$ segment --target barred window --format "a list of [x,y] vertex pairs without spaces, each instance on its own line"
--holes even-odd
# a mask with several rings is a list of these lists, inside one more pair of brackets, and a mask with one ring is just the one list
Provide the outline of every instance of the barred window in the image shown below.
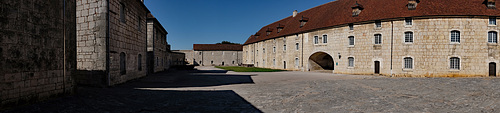
[[375,39],[375,44],[381,44],[382,35],[380,34],[376,34],[374,35]]
[[460,69],[460,58],[456,57],[452,57],[451,59],[450,57],[450,69]]
[[460,32],[458,31],[451,31],[451,42],[458,42],[459,44],[460,40]]
[[405,25],[412,25],[412,18],[405,18]]
[[318,36],[314,36],[314,44],[318,44],[319,40],[319,37]]
[[410,57],[405,57],[404,60],[404,68],[407,69],[413,69],[413,59]]
[[323,35],[323,43],[327,43],[327,35]]
[[413,32],[405,32],[405,42],[408,43],[413,43]]
[[354,58],[352,57],[348,57],[348,67],[354,67]]
[[350,36],[348,37],[349,39],[349,45],[354,45],[354,43],[355,45],[354,36]]
[[489,17],[489,25],[497,25],[496,21],[496,17]]
[[493,31],[489,31],[491,32],[488,32],[488,43],[497,43],[497,32]]

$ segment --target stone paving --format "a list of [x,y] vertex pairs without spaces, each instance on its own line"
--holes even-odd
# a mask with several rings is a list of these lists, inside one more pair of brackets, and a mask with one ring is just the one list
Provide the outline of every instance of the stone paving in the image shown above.
[[315,112],[500,112],[500,79],[494,78],[394,78],[377,76],[345,75],[326,73],[302,72],[282,72],[246,73],[228,72],[210,67],[197,67],[199,70],[162,73],[150,76],[109,88],[101,88],[79,87],[77,94],[70,96],[21,107],[3,112],[141,112],[243,112],[247,113],[260,112],[302,112],[306,113]]

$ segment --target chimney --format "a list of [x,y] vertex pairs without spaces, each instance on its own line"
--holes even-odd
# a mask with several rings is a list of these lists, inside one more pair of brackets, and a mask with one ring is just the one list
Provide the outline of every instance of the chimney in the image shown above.
[[299,11],[295,10],[293,12],[293,17],[296,17],[298,12]]

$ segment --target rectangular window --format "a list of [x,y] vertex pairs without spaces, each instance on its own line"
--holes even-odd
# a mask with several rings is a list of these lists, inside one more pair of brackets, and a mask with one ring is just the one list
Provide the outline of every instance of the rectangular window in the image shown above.
[[452,31],[451,34],[451,38],[450,36],[451,40],[450,38],[451,42],[455,42],[459,43],[460,41],[460,32],[458,31]]
[[381,44],[382,35],[380,34],[376,34],[374,35],[375,39],[375,44]]
[[327,36],[328,35],[323,35],[323,43],[327,43],[328,40],[326,39],[328,39]]
[[141,22],[142,24],[142,20],[139,16],[138,19],[138,24],[137,22],[138,26],[138,30],[140,31],[141,29],[141,24],[142,26]]
[[489,31],[491,32],[488,32],[488,42],[491,43],[497,43],[497,32],[493,31]]
[[295,65],[298,66],[299,66],[299,65],[300,61],[299,63],[299,58],[295,58]]
[[[263,48],[263,53],[265,53],[265,48]],[[234,55],[234,54],[233,53],[233,55]]]
[[451,59],[450,57],[450,69],[455,69],[459,70],[460,68],[460,59],[456,57],[452,57]]
[[354,30],[354,25],[353,24],[349,24],[349,30]]
[[352,57],[348,57],[348,67],[354,67],[354,58]]
[[382,21],[379,20],[375,21],[375,24],[376,28],[381,28],[382,27],[381,22]]
[[412,25],[412,18],[405,18],[405,25]]
[[413,69],[413,59],[409,57],[405,57],[407,58],[404,58],[404,68],[407,69]]
[[489,17],[489,25],[497,25],[496,22],[496,17]]
[[413,43],[413,32],[405,32],[405,43]]
[[273,53],[277,52],[276,51],[276,47],[273,47]]
[[120,3],[120,21],[124,23],[126,22],[125,16],[126,18],[125,13],[125,5],[122,3]]
[[296,45],[296,50],[299,50],[299,43],[294,44]]
[[355,44],[354,37],[355,36],[350,36],[348,37],[349,41],[349,45],[354,45]]
[[314,36],[314,44],[318,44],[319,42],[319,37],[318,36]]
[[283,45],[283,50],[286,51],[286,45]]
[[274,58],[273,61],[273,65],[276,66],[276,63]]

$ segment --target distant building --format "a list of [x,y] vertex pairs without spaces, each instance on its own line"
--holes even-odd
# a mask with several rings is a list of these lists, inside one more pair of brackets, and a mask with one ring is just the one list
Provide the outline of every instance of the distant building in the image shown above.
[[177,52],[181,52],[186,54],[186,59],[187,63],[191,65],[212,66],[236,66],[240,64],[241,63],[242,55],[242,45],[236,44],[194,44],[193,46],[193,50],[177,50]]
[[169,69],[170,64],[169,60],[169,56],[170,48],[167,42],[167,37],[166,37],[168,33],[160,23],[152,14],[148,14],[147,23],[147,62],[148,74],[150,74],[162,71]]
[[141,77],[146,76],[146,69],[147,39],[147,15],[149,11],[141,0],[76,0],[77,4],[76,8],[77,32],[77,65],[78,73],[77,78],[77,83],[81,84],[103,86],[108,86],[118,84]]

